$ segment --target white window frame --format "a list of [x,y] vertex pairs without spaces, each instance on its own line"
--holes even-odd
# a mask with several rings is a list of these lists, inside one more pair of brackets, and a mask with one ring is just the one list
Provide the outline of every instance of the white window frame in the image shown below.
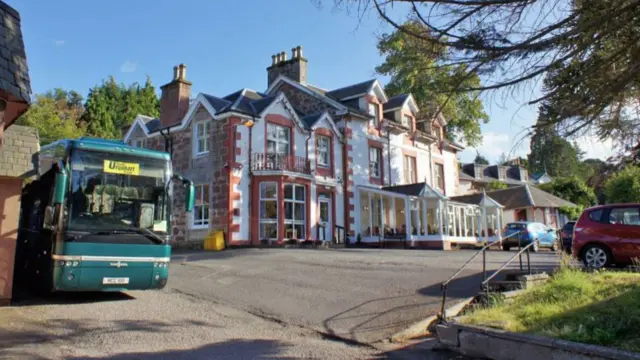
[[[316,140],[317,152],[317,166],[324,168],[329,168],[331,165],[331,152],[330,154],[331,141],[330,137],[326,136],[318,135]],[[321,147],[321,142],[325,143]],[[326,156],[326,161],[324,160]]]
[[[295,230],[295,225],[301,225],[304,233],[302,237],[298,234],[296,234],[296,239],[306,239],[307,234],[306,233],[307,229],[306,228],[306,202],[308,197],[306,191],[306,186],[297,184],[290,183],[286,183],[284,186],[285,190],[287,186],[292,186],[292,198],[288,199],[286,197],[286,189],[283,198],[285,204],[284,225],[286,231],[287,225],[293,225]],[[297,219],[295,216],[295,207],[302,205],[303,209],[302,215],[302,219]],[[287,219],[286,214],[286,203],[292,203],[291,219]],[[304,196],[302,200],[296,198],[296,188],[302,188]]]
[[408,155],[404,155],[404,168],[405,184],[409,184],[417,182],[417,160],[415,157]]
[[412,118],[408,115],[403,114],[402,116],[402,120],[401,121],[403,126],[404,126],[410,129],[412,128],[411,124],[412,122]]
[[[203,155],[208,153],[210,149],[210,140],[211,124],[211,120],[205,120],[194,123],[193,146],[193,151],[195,156]],[[204,149],[200,149],[200,140],[204,140],[203,145]],[[203,133],[199,132],[202,128]]]
[[[369,167],[370,177],[377,179],[380,179],[382,175],[382,151],[379,147],[370,146],[369,149]],[[372,160],[372,149],[373,151],[374,149],[377,154],[376,164],[375,169],[376,170],[374,173],[374,165],[373,167],[374,162]]]
[[145,148],[146,146],[146,139],[142,138],[144,139],[135,139],[131,140],[131,146],[139,148]]
[[368,110],[369,114],[374,116],[373,122],[373,126],[377,128],[379,124],[380,120],[380,108],[379,104],[373,103],[369,103],[368,106]]
[[[195,189],[195,193],[198,194],[197,188],[203,188],[200,190],[201,200],[201,205],[195,205],[192,214],[192,228],[208,228],[210,224],[210,206],[211,188],[210,184],[194,184]],[[204,199],[203,192],[205,186],[207,189],[207,199]],[[207,208],[207,218],[204,217],[204,209]],[[198,213],[200,216],[196,217]]]
[[[261,233],[262,229],[261,224],[276,224],[276,237],[268,239],[277,239],[279,235],[279,229],[278,222],[280,215],[278,209],[279,209],[278,202],[278,191],[279,191],[277,182],[261,182],[259,186],[259,211],[258,209],[259,224],[258,229],[260,240],[267,239],[266,237],[263,237]],[[260,210],[262,207],[262,201],[275,201],[276,205],[276,212],[277,214],[276,219],[262,219]],[[267,185],[274,185],[276,190],[275,197],[269,197],[267,198],[263,197],[263,186]]]
[[[434,163],[434,168],[437,169],[441,169],[442,171],[438,175],[438,170],[434,171],[435,173],[435,187],[444,192],[445,183],[444,174],[444,164]],[[442,186],[441,188],[440,184],[442,181]],[[439,180],[440,177],[441,181]]]
[[[267,140],[267,152],[269,148],[269,141],[275,143],[275,154],[286,156],[291,155],[291,141],[292,133],[291,128],[284,126],[271,123],[267,123],[267,135],[266,133]],[[284,139],[279,136],[280,132],[276,130],[276,137],[272,136],[272,131],[269,130],[274,127],[284,129],[288,132],[288,139]],[[286,144],[286,148],[287,150],[286,154],[281,154],[283,153],[278,152],[278,144]]]

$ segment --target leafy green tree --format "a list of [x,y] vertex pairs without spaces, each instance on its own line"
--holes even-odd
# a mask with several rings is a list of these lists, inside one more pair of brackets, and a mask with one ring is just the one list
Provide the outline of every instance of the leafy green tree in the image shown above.
[[577,205],[577,207],[563,207],[558,210],[563,213],[571,219],[577,219],[584,208],[592,206],[598,202],[594,192],[582,179],[577,176],[569,176],[571,177],[559,178],[554,178],[553,181],[548,183],[539,185],[539,188],[554,195],[571,202]]
[[149,77],[142,88],[137,82],[128,87],[123,84],[117,84],[112,75],[108,80],[90,90],[85,106],[86,110],[82,120],[86,123],[89,134],[99,137],[108,138],[120,138],[123,127],[131,124],[138,114],[153,116],[159,116],[159,101]]
[[582,162],[580,174],[588,186],[592,188],[598,200],[598,204],[606,204],[606,197],[604,189],[606,182],[616,170],[616,167],[612,164],[603,161],[599,159],[587,159]]
[[84,135],[85,130],[80,121],[80,117],[83,111],[82,102],[82,97],[76,92],[57,88],[43,94],[36,95],[35,100],[28,111],[17,120],[16,124],[34,127],[38,130],[41,146],[62,138],[77,138]]
[[[406,93],[412,93],[418,106],[422,113],[421,117],[425,120],[431,119],[436,112],[440,111],[447,120],[447,130],[445,134],[453,140],[464,142],[470,146],[478,145],[482,138],[480,124],[489,122],[488,116],[485,112],[481,101],[477,92],[453,93],[456,87],[461,83],[468,87],[479,86],[480,79],[477,74],[466,76],[468,69],[465,65],[444,65],[450,58],[450,54],[444,46],[434,46],[400,31],[396,31],[381,36],[378,43],[378,49],[384,58],[383,63],[375,68],[379,74],[392,77],[384,89],[391,96]],[[424,36],[430,36],[428,28],[416,21],[408,21],[403,25]],[[456,133],[461,134],[459,139],[455,139]]]
[[580,174],[581,166],[581,160],[583,153],[576,144],[573,144],[560,136],[556,130],[555,125],[550,124],[543,120],[541,115],[536,126],[536,129],[531,139],[530,148],[530,152],[528,156],[529,170],[531,173],[546,172],[552,177],[568,177]]
[[494,180],[488,183],[485,188],[488,191],[496,190],[505,189],[509,187],[508,185],[502,182]]
[[489,165],[489,161],[483,156],[478,152],[474,160],[475,165],[476,164],[485,165]]
[[613,175],[605,184],[605,192],[607,203],[617,203],[640,202],[640,167],[632,165]]

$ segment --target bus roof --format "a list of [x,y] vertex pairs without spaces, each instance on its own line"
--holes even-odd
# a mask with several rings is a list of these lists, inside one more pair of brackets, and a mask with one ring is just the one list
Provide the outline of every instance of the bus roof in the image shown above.
[[82,137],[77,139],[64,139],[42,146],[40,151],[59,146],[74,148],[117,153],[127,153],[144,157],[157,158],[165,160],[170,160],[170,155],[166,152],[159,151],[136,147],[131,146],[120,140],[114,140],[86,137]]

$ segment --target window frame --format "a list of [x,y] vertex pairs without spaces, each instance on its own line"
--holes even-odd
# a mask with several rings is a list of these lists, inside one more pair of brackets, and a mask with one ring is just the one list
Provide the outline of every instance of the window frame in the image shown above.
[[[264,181],[259,184],[259,189],[258,202],[259,200],[258,217],[259,222],[258,225],[258,235],[260,240],[267,239],[278,239],[279,235],[279,222],[280,216],[278,202],[278,195],[279,189],[278,182],[270,181]],[[262,218],[261,210],[262,208],[262,201],[271,201],[275,202],[276,206],[276,219]],[[272,238],[263,237],[261,224],[275,224],[276,228],[276,234],[275,238],[271,237]],[[263,197],[263,186],[267,185],[273,185],[275,188],[275,193],[274,197]]]
[[129,144],[133,147],[140,148],[145,148],[146,146],[146,139],[142,138],[144,139],[135,139],[131,140],[131,144]]
[[369,108],[368,111],[369,114],[374,116],[373,122],[373,126],[376,128],[378,127],[381,120],[380,117],[380,105],[376,103],[372,102],[369,102],[368,105]]
[[[197,205],[198,198],[196,200],[196,204],[194,204],[194,208],[192,214],[191,228],[195,229],[202,228],[208,228],[211,222],[210,219],[210,214],[211,184],[207,183],[200,184],[194,184],[195,194],[198,194],[198,188],[202,188],[200,191],[200,198],[201,204]],[[208,188],[207,189],[207,199],[204,199],[204,187]],[[204,218],[203,213],[205,206],[207,209],[207,216],[208,217]],[[196,213],[203,217],[202,218],[196,217]],[[196,209],[201,208],[200,211]]]
[[[605,223],[611,225],[621,226],[632,227],[640,227],[640,207],[634,206],[622,206],[620,207],[614,207],[610,208],[607,214],[607,218],[605,219]],[[635,210],[636,214],[637,215],[639,219],[639,223],[637,224],[615,223],[611,223],[611,215],[617,210],[622,211],[623,215],[624,214],[628,213],[624,210]]]
[[[381,180],[383,175],[382,172],[382,149],[378,147],[373,146],[369,146],[369,172],[370,178],[376,179],[377,180]],[[377,165],[376,167],[377,171],[377,175],[375,175],[372,171],[374,167],[372,166],[373,164],[371,154],[372,156],[372,150],[377,152]]]
[[[266,132],[265,136],[266,140],[266,153],[270,154],[274,154],[284,156],[288,156],[292,155],[292,151],[291,146],[293,133],[290,127],[268,122],[266,126]],[[274,128],[285,129],[288,134],[286,142],[279,136],[280,132],[278,130],[275,137],[271,136],[270,128]],[[286,144],[287,153],[283,154],[278,152],[278,144]],[[276,152],[269,152],[269,142],[273,142],[275,144],[274,148]]]
[[[417,182],[417,160],[415,156],[404,154],[403,157],[403,164],[404,180],[406,184],[412,184]],[[410,180],[409,177],[409,170],[408,163],[411,164],[412,168],[411,175],[412,175]]]
[[[332,164],[331,149],[331,139],[329,136],[321,135],[317,135],[316,140],[316,156],[317,156],[316,160],[317,166],[323,168],[327,168],[325,169],[331,168]],[[326,142],[326,148],[321,150],[320,143],[321,140]],[[323,156],[320,155],[323,153],[326,155],[326,159],[327,159],[326,163],[321,162],[320,159],[324,161]]]
[[[412,129],[412,125],[413,119],[410,115],[406,114],[401,114],[402,117],[401,122],[402,125],[410,129]],[[405,123],[406,121],[406,125]]]
[[[209,153],[210,149],[210,145],[211,125],[212,125],[211,120],[203,120],[195,123],[194,126],[194,148],[193,146],[195,156],[199,156],[204,155]],[[203,145],[205,149],[200,149],[200,141],[203,140]],[[201,125],[203,128],[203,134],[200,133],[200,129]]]
[[[446,184],[445,182],[444,169],[444,165],[440,163],[434,163],[434,166],[436,170],[434,171],[435,175],[435,182],[434,186],[438,189],[442,191],[444,194]],[[438,170],[442,170],[440,172],[440,178],[442,183],[442,187],[440,187],[440,182],[438,179]]]
[[[283,222],[285,233],[285,239],[286,237],[287,224],[295,229],[298,226],[302,226],[302,236],[296,233],[296,237],[293,238],[302,240],[306,239],[307,233],[306,225],[307,217],[306,211],[307,209],[307,202],[308,196],[305,185],[293,183],[285,183],[284,186],[283,200],[284,206]],[[296,218],[295,214],[296,214],[295,208],[302,205],[302,220]],[[287,218],[286,209],[288,203],[292,204],[291,215],[291,219]],[[296,197],[296,188],[302,188],[303,199],[301,200]],[[286,198],[287,190],[290,185],[291,189],[291,198]]]

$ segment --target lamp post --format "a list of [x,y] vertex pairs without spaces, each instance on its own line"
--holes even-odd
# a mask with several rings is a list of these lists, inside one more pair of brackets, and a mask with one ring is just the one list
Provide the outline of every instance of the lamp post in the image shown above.
[[248,204],[249,214],[248,214],[249,224],[248,233],[249,241],[251,244],[252,238],[251,230],[252,226],[251,224],[252,195],[253,191],[252,190],[252,130],[256,122],[252,119],[247,119],[241,124],[248,128],[249,133],[248,142],[248,177]]

